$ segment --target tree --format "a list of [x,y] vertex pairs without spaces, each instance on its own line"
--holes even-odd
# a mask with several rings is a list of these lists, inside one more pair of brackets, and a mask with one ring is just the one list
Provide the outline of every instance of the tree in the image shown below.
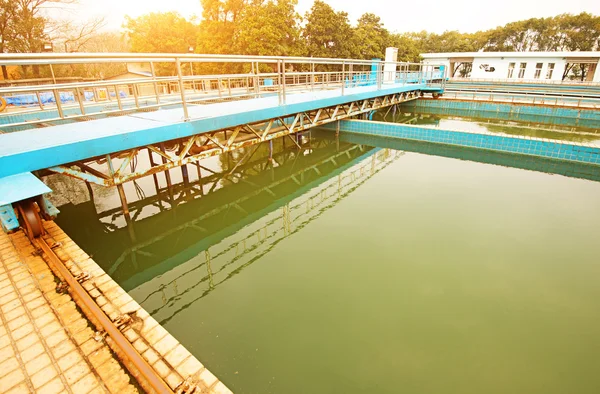
[[[0,53],[4,53],[7,49],[8,44],[12,39],[13,32],[14,14],[16,10],[15,3],[11,0],[0,0]],[[2,73],[5,80],[9,78],[9,77],[6,65],[2,65]]]
[[96,36],[98,31],[106,24],[104,18],[96,18],[83,24],[79,24],[72,21],[66,21],[57,28],[58,32],[54,39],[60,40],[65,52],[78,52],[85,48],[86,44]]
[[298,0],[269,0],[264,2],[258,1],[247,7],[241,15],[233,38],[235,51],[240,54],[282,56],[297,56],[302,54],[302,45],[300,41],[299,16],[294,9]]
[[398,61],[403,62],[419,62],[421,52],[419,48],[417,43],[410,34],[391,34],[389,38],[389,44],[390,46],[398,48]]
[[201,53],[218,54],[224,54],[231,53],[233,46],[233,42],[239,18],[250,2],[247,0],[201,0],[203,11],[202,16],[203,18],[199,28],[199,33],[197,39],[197,51]]
[[565,38],[564,43],[565,49],[572,51],[589,51],[598,50],[600,45],[600,17],[584,12],[578,15],[571,15],[565,14],[555,17],[555,21],[558,26],[559,31],[563,33]]
[[130,41],[131,51],[136,52],[163,53],[188,53],[190,47],[194,47],[198,29],[197,25],[187,20],[176,12],[165,12],[163,13],[152,13],[141,16],[135,19],[127,16],[124,26]]
[[353,30],[348,19],[348,14],[345,12],[335,12],[331,6],[320,0],[316,0],[310,11],[306,13],[306,24],[303,30],[302,35],[306,43],[307,51],[308,55],[316,57],[350,58],[354,50],[354,39]]
[[371,13],[364,13],[358,20],[354,35],[356,44],[355,56],[361,59],[383,58],[385,54],[385,49],[389,41],[389,32],[384,27],[379,16]]

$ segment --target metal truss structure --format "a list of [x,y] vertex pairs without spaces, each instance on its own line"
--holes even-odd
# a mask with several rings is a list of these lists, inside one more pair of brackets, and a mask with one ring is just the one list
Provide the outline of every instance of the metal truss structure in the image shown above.
[[[284,118],[275,118],[251,124],[240,125],[233,128],[208,132],[181,139],[168,141],[155,145],[151,145],[70,164],[48,168],[51,172],[63,174],[85,181],[105,186],[119,186],[127,182],[190,164],[197,164],[200,160],[281,137],[287,137],[300,148],[293,135],[320,126],[343,119],[359,116],[415,99],[420,96],[419,90],[358,101],[354,101],[332,107],[324,108],[308,112],[303,112]],[[135,164],[138,160],[138,156],[143,154],[149,156],[150,168],[136,172]]]

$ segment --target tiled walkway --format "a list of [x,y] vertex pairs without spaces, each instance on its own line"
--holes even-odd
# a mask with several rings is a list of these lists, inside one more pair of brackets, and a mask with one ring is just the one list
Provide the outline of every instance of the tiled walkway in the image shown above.
[[0,393],[74,393],[79,394],[92,393],[134,393],[138,391],[132,378],[125,371],[101,336],[96,334],[88,321],[77,308],[70,295],[57,292],[58,281],[42,258],[36,254],[34,248],[22,232],[7,235],[0,231]]

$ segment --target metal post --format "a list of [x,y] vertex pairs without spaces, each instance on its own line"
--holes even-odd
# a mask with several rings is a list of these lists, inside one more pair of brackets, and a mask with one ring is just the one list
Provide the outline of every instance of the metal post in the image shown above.
[[311,91],[315,90],[314,89],[315,77],[315,67],[314,63],[311,63]]
[[153,84],[155,92],[156,98],[156,104],[160,104],[160,100],[159,95],[158,85],[156,81],[156,76],[154,64],[153,62],[150,62],[151,71],[152,75]]
[[74,90],[74,94],[77,96],[77,100],[80,108],[81,114],[81,115],[85,115],[85,110],[83,101],[81,93],[78,87]]
[[282,60],[282,92],[283,98],[282,96],[283,104],[286,104],[286,65],[284,60]]
[[[122,112],[123,108],[119,92],[118,87],[118,85],[114,85],[115,93],[119,109],[120,111],[121,109]],[[109,95],[110,97],[110,94]]]
[[260,93],[260,73],[259,64],[257,61],[255,64],[255,74],[254,81],[256,97],[258,97]]
[[[157,196],[158,195],[159,189],[158,177],[157,177],[156,173],[154,173],[152,174],[155,186],[156,192]],[[152,152],[149,148],[148,150],[149,160],[151,168],[155,166],[156,165],[153,159]]]
[[187,164],[183,164],[181,167],[182,175],[185,186],[189,184],[189,176],[188,171]]
[[278,97],[279,105],[282,105],[281,84],[281,62],[279,59],[277,62],[277,71],[278,77],[277,75],[278,91]]
[[130,213],[129,211],[127,202],[126,197],[123,186],[122,184],[117,184],[117,188],[121,202],[124,215],[128,224],[131,220]]
[[353,64],[351,63],[349,67],[349,87],[352,87],[353,85]]
[[138,89],[136,84],[132,84],[132,88],[133,92],[135,105],[138,109],[140,108],[139,103],[139,98]]
[[[173,200],[173,195],[172,184],[169,169],[168,169],[164,171],[168,189],[169,196],[171,201]],[[165,153],[165,150],[164,143],[160,143],[160,148],[163,153]],[[166,164],[167,162],[166,158],[162,155],[161,157],[163,164]]]
[[64,111],[63,113],[62,105],[60,97],[60,95],[57,89],[54,89],[53,92],[55,99],[58,113],[60,118],[63,119],[65,118]]
[[341,94],[343,97],[345,90],[345,61],[343,61],[342,66],[342,89]]
[[58,83],[56,81],[55,75],[52,64],[49,64],[49,66],[53,82],[53,84],[54,84]]
[[41,110],[44,110],[44,105],[43,105],[41,97],[39,91],[36,91],[36,95],[38,102],[38,104]]
[[176,63],[178,78],[179,87],[181,96],[184,115],[184,119],[185,121],[189,120],[189,116],[188,109],[186,101],[184,84],[183,83],[181,67],[181,63],[179,58],[176,58]]

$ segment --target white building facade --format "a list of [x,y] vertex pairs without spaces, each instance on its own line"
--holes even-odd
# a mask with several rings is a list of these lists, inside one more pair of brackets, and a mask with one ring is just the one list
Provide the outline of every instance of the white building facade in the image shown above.
[[586,69],[585,82],[600,82],[600,52],[466,52],[462,53],[427,53],[421,54],[424,64],[444,64],[447,68],[447,78],[459,78],[505,80],[517,80],[562,81],[565,70],[573,65],[578,65]]

